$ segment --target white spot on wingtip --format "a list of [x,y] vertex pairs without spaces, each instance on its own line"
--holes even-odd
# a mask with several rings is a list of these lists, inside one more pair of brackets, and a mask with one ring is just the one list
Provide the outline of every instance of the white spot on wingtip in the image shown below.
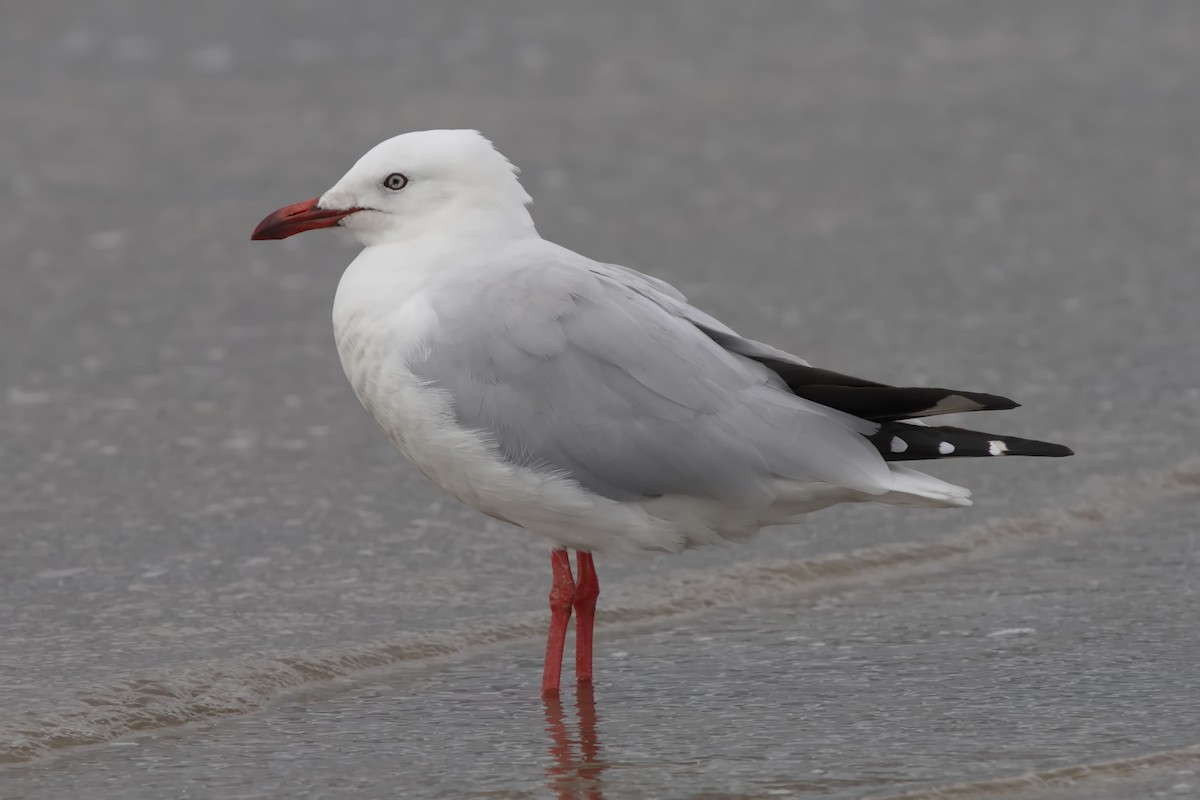
[[1005,454],[1008,448],[1004,442],[997,440],[989,441],[989,453],[993,456],[997,456]]
[[947,455],[952,454],[955,450],[954,445],[946,441],[944,441],[938,444],[938,450],[941,455]]
[[957,394],[949,394],[941,399],[933,406],[927,409],[926,413],[930,415],[959,412],[966,412],[976,410],[980,410],[985,407],[976,401],[967,398]]
[[893,453],[904,453],[908,448],[908,444],[898,436],[894,436],[890,443],[890,448]]

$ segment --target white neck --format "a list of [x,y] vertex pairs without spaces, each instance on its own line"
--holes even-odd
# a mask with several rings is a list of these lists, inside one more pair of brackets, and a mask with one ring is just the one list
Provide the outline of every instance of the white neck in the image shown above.
[[353,216],[345,220],[344,227],[366,246],[411,244],[423,243],[431,237],[450,238],[488,245],[538,236],[533,220],[524,204],[512,202],[511,198],[498,196],[479,198],[448,203],[422,213],[396,214],[385,218],[371,217],[358,221]]

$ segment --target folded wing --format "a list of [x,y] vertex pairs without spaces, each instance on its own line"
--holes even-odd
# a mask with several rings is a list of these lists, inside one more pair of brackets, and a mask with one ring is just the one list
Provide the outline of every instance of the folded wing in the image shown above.
[[792,394],[778,375],[764,365],[728,350],[688,319],[646,296],[654,284],[631,285],[610,275],[545,258],[505,272],[494,280],[438,294],[435,304],[440,330],[408,367],[450,394],[458,423],[485,433],[508,460],[533,468],[558,471],[603,496],[623,500],[678,494],[756,505],[773,502],[780,479],[829,483],[877,495],[891,489],[892,473],[868,438],[880,426]]

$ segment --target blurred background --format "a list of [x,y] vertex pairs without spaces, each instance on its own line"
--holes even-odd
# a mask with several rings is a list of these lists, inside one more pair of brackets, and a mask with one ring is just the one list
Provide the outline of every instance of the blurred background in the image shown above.
[[[62,2],[0,5],[0,321],[4,390],[0,438],[0,797],[336,796],[881,797],[957,783],[983,796],[994,781],[1028,773],[1031,797],[1060,793],[1054,771],[1093,764],[1086,796],[1199,795],[1200,647],[1195,630],[1200,420],[1200,171],[1200,7],[1192,2],[605,2]],[[1023,410],[969,420],[982,429],[1070,443],[1074,460],[938,464],[931,471],[976,490],[977,507],[963,513],[839,508],[733,548],[601,565],[596,691],[544,707],[537,696],[547,557],[533,538],[457,506],[400,460],[355,401],[337,362],[328,321],[334,289],[356,246],[334,233],[252,245],[248,233],[267,211],[323,192],[370,146],[403,130],[477,127],[520,167],[541,235],[600,260],[622,263],[666,279],[733,327],[835,370],[893,383],[950,385],[1016,397]]]

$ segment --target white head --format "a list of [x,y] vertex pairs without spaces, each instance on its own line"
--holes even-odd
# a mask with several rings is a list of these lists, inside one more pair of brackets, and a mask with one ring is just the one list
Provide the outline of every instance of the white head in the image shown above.
[[533,232],[533,223],[525,207],[532,200],[517,181],[517,169],[476,130],[433,130],[402,134],[373,147],[331,188],[320,197],[282,208],[265,218],[255,230],[252,239],[281,239],[309,229],[337,226],[345,228],[365,245],[401,242],[432,232],[470,233],[500,231],[525,234]]

